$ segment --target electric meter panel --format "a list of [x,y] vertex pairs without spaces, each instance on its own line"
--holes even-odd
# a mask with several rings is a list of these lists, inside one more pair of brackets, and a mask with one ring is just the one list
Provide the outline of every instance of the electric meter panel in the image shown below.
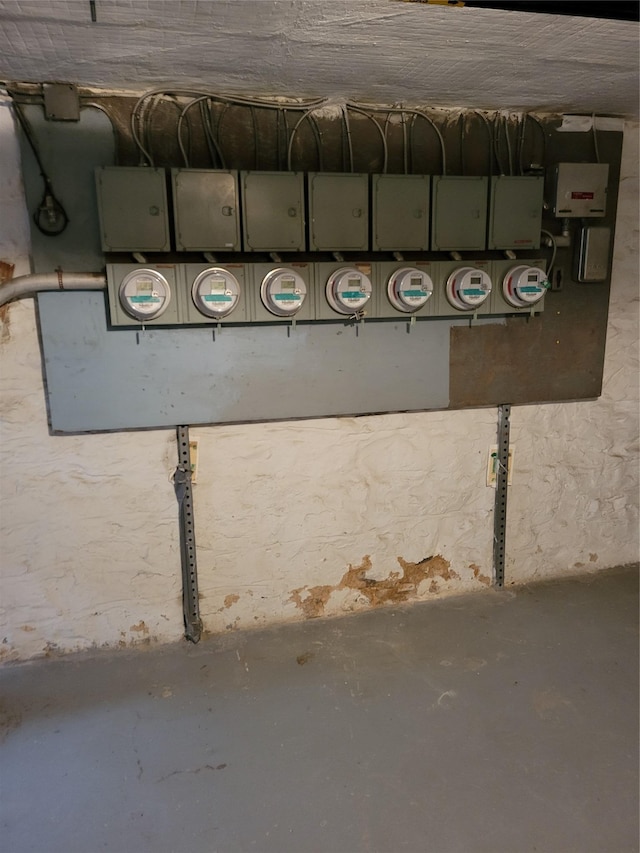
[[165,169],[157,168],[123,167],[98,167],[95,172],[101,234],[102,249],[109,252],[122,251],[169,251],[171,247],[167,209],[168,211]]
[[198,264],[184,264],[182,268],[182,286],[185,321],[191,324],[228,323],[242,323],[249,321],[248,302],[246,297],[245,274],[245,266],[241,264],[208,265]]
[[424,308],[433,296],[434,286],[431,277],[425,270],[414,267],[402,267],[391,274],[388,279],[387,286],[387,294],[389,302],[398,311],[409,314],[413,314]]
[[543,310],[544,298],[549,286],[545,270],[546,262],[543,258],[517,261],[510,260],[492,261],[492,272],[494,284],[491,296],[492,313],[500,314],[509,313],[537,313]]
[[173,203],[177,250],[190,251],[240,251],[240,242],[238,190],[238,179],[236,170],[172,169]]
[[111,323],[115,326],[173,325],[181,323],[180,301],[177,293],[176,284],[177,280],[176,269],[173,265],[163,265],[153,266],[117,264],[107,266],[107,277]]
[[361,312],[366,312],[366,308],[372,297],[373,289],[370,276],[354,265],[353,267],[341,267],[330,274],[326,284],[325,293],[328,304],[333,311],[339,314],[351,316],[360,316]]
[[260,290],[260,298],[265,308],[272,314],[279,317],[293,317],[300,311],[307,297],[307,286],[301,275],[291,268],[277,268],[270,271],[262,280]]
[[483,306],[488,303],[492,288],[491,278],[487,271],[474,266],[462,266],[452,271],[447,278],[445,288],[446,297],[452,307],[460,311],[476,312]]
[[315,318],[313,291],[313,264],[298,262],[286,266],[270,264],[254,264],[250,265],[252,320],[259,322],[287,322],[311,320]]

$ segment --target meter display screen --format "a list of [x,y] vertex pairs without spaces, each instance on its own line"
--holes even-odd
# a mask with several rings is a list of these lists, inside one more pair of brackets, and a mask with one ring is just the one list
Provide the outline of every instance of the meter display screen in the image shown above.
[[296,284],[295,279],[291,278],[281,278],[281,290],[288,292],[295,292]]
[[421,277],[412,277],[410,281],[411,283],[411,287],[414,288],[418,289],[423,287],[423,283]]
[[218,293],[226,291],[226,282],[224,278],[211,278],[210,282],[211,284],[211,293]]
[[358,277],[348,278],[348,288],[354,290],[361,290],[361,279]]
[[471,276],[470,281],[471,285],[481,285],[482,283],[482,277],[480,276]]
[[529,274],[527,279],[529,283],[530,282],[537,282],[538,278],[537,274],[533,273],[535,274]]

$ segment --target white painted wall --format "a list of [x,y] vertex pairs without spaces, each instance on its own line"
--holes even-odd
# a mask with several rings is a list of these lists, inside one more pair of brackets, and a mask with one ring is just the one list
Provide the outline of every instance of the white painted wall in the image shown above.
[[[495,439],[495,410],[478,410],[193,429],[200,442],[199,480],[195,494],[202,614],[207,630],[217,631],[304,617],[297,601],[320,600],[327,615],[369,605],[360,592],[339,584],[350,566],[370,566],[367,576],[380,579],[401,571],[398,557],[412,564],[432,555],[443,558],[422,565],[436,574],[418,584],[419,598],[467,589],[484,589],[480,576],[490,575],[493,491],[485,486],[486,450]],[[48,436],[33,301],[11,305],[2,322],[0,347],[0,654],[7,659],[29,658],[49,651],[178,639],[182,634],[176,502],[168,476],[175,465],[175,435],[162,431],[63,437]],[[632,125],[625,137],[604,394],[597,402],[515,408],[512,420],[518,458],[509,507],[508,578],[517,581],[626,563],[638,558],[638,316],[637,271],[638,125]],[[0,104],[0,257],[25,272],[28,244],[14,133],[6,107]]]

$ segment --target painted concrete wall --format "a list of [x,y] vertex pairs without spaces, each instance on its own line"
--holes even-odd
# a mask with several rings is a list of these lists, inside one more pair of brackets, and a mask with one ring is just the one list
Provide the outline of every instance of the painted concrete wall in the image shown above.
[[[495,410],[477,410],[197,429],[201,455],[195,499],[202,614],[207,631],[216,631],[345,612],[374,605],[485,588],[491,572],[493,490],[485,486],[486,449],[495,441]],[[175,465],[175,438],[171,431],[60,437],[48,435],[33,301],[11,305],[2,317],[0,345],[0,654],[6,659],[27,658],[52,651],[175,640],[182,635],[177,509],[169,476]],[[595,402],[514,409],[512,423],[517,447],[515,481],[510,494],[507,576],[513,582],[635,561],[638,555],[638,315],[637,272],[638,125],[626,131],[604,395]],[[0,222],[0,259],[16,264],[16,275],[27,270],[28,240],[14,133],[7,109],[0,104]]]

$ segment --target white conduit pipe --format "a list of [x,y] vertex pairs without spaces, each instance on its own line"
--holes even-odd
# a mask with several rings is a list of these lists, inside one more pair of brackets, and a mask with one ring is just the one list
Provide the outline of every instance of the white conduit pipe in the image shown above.
[[26,275],[12,279],[0,286],[0,307],[12,301],[33,296],[38,292],[46,291],[67,290],[104,290],[107,284],[105,274],[93,272],[61,272]]

